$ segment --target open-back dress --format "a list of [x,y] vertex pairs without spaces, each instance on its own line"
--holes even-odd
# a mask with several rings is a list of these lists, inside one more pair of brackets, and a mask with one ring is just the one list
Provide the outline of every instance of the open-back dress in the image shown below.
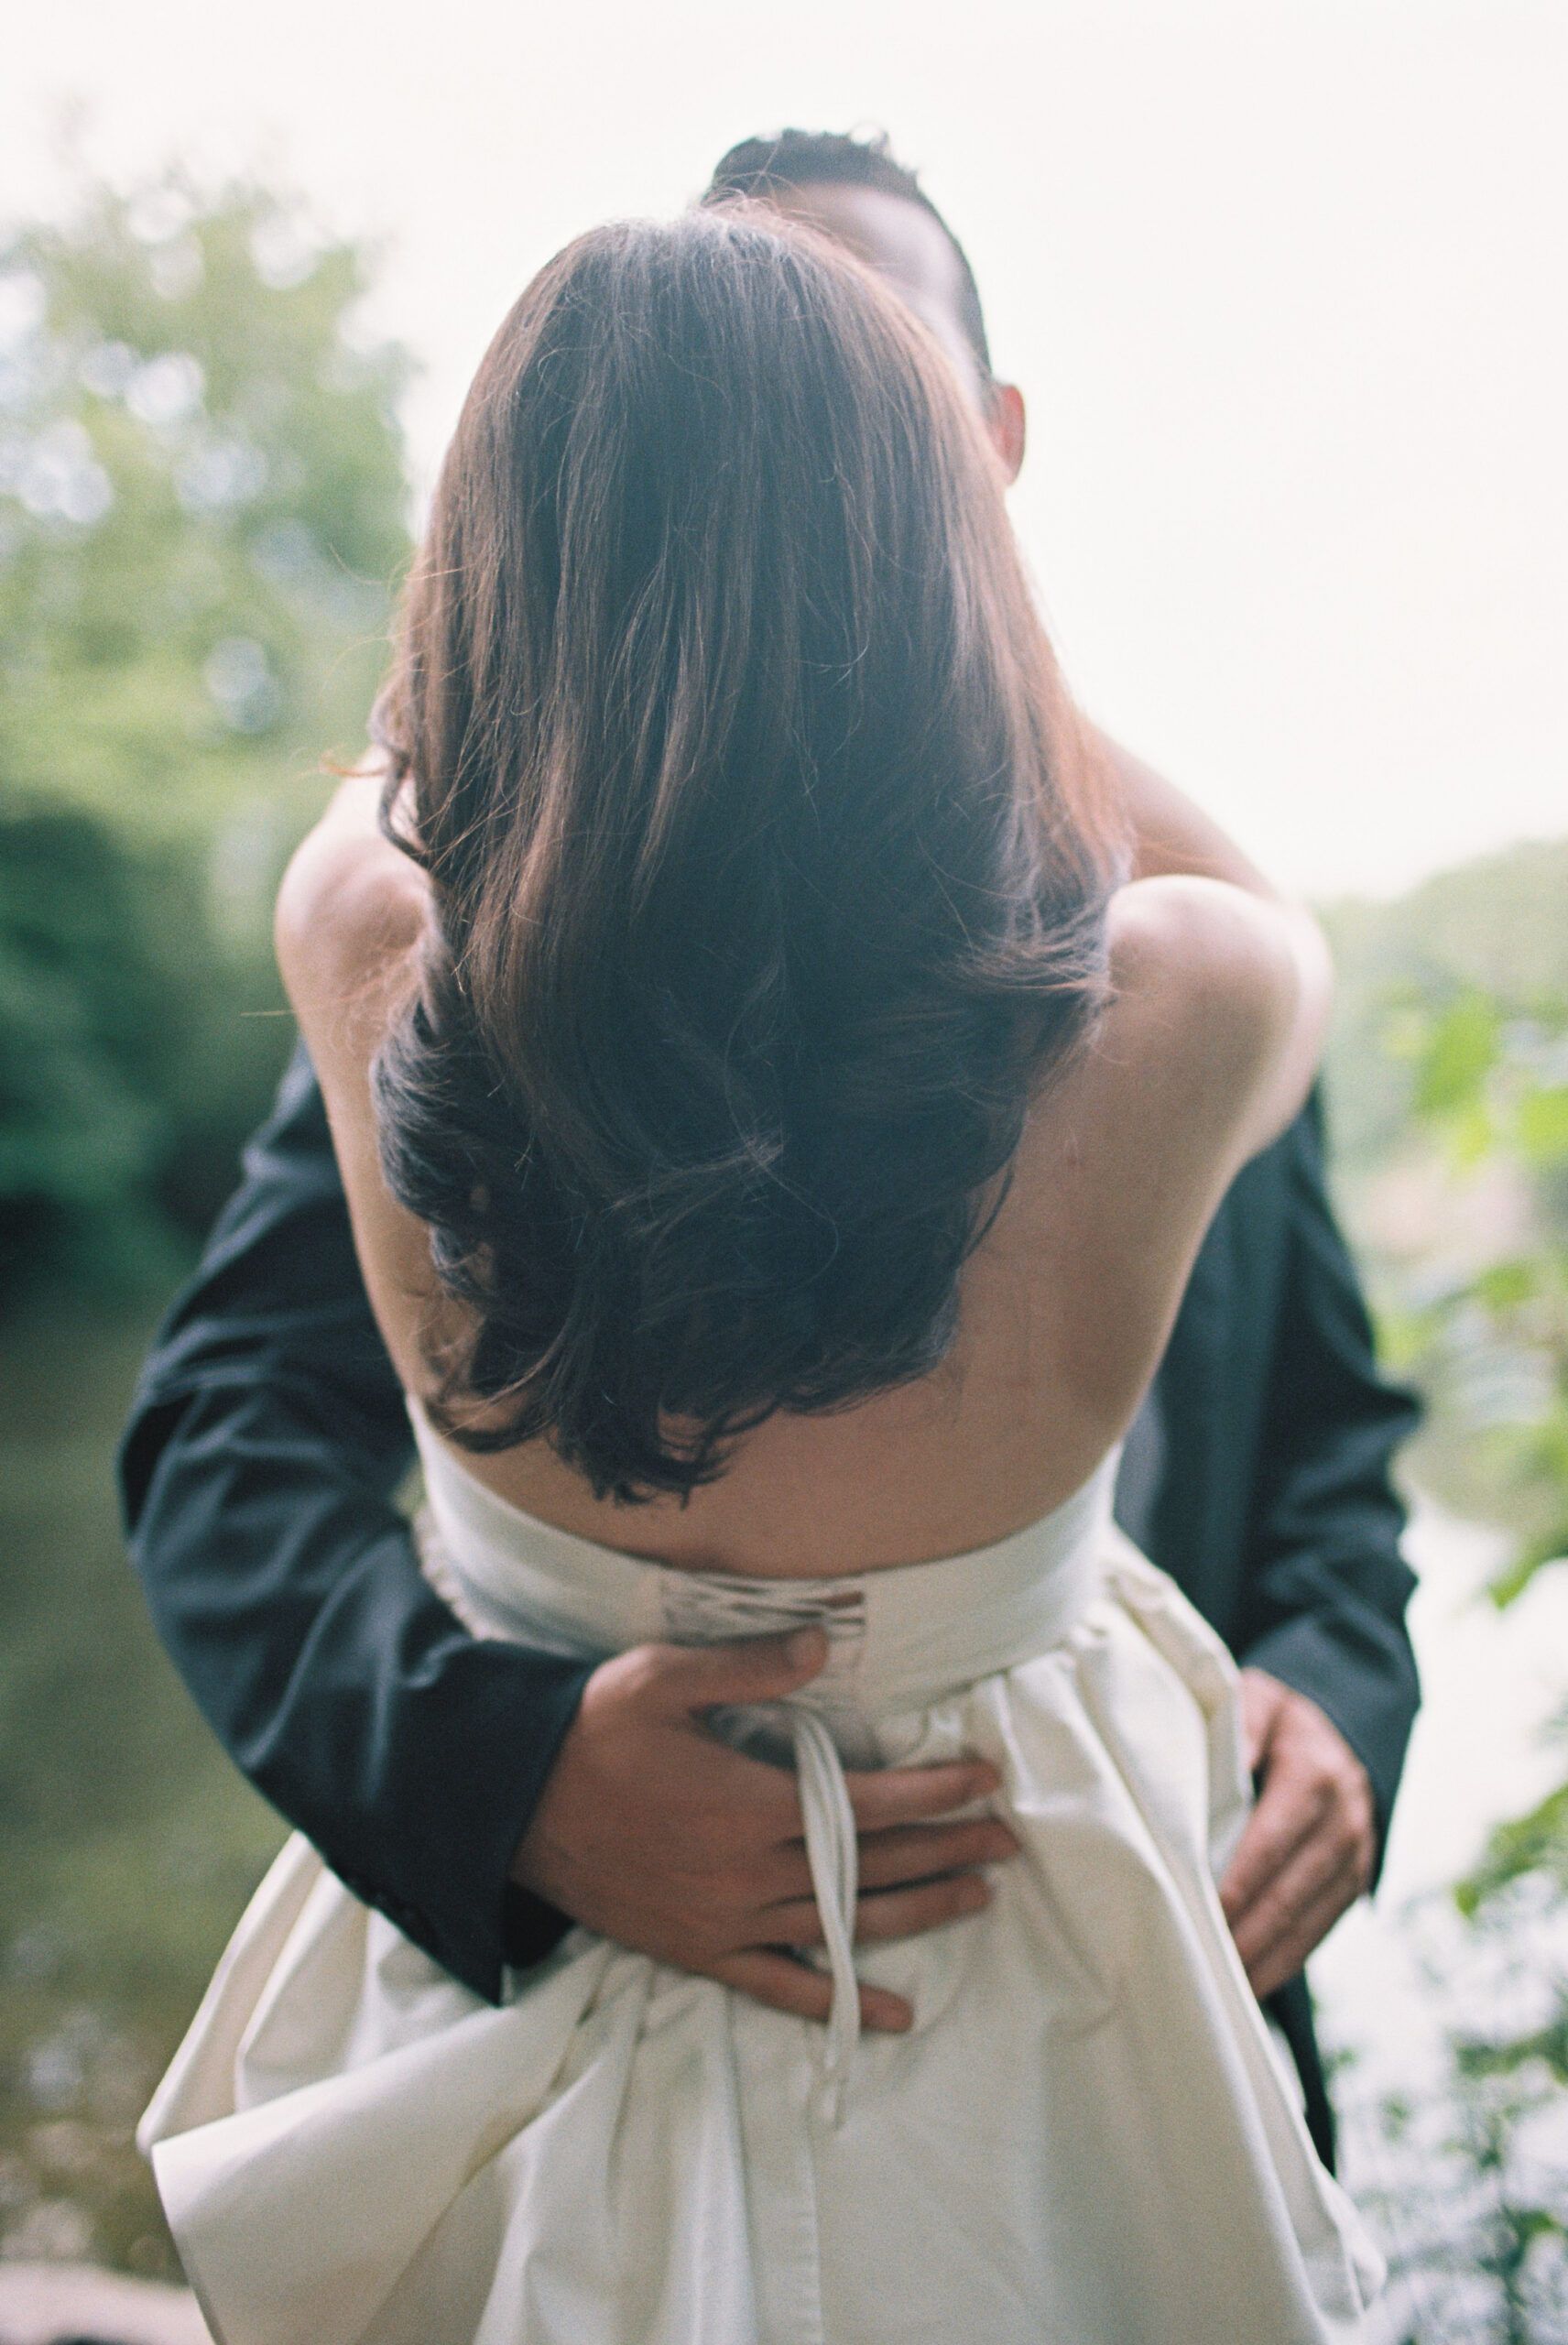
[[[1358,2338],[1382,2269],[1358,2216],[1313,2153],[1291,2077],[1247,1984],[1214,1889],[1248,1813],[1234,1664],[1215,1634],[1111,1522],[1114,1453],[1078,1493],[1019,1533],[971,1554],[846,1577],[754,1578],[670,1568],[561,1532],[492,1494],[416,1416],[427,1481],[428,1569],[477,1631],[588,1657],[653,1640],[703,1643],[822,1622],[831,1640],[826,1669],[787,1704],[714,1714],[715,1731],[799,1771],[807,1845],[835,1989],[826,2028],[576,1928],[495,2008],[475,1998],[336,1879],[303,1838],[289,1842],[251,1903],[142,2128],[178,2246],[219,2345],[1309,2345]],[[991,1803],[1022,1842],[985,1909],[909,1940],[853,1949],[856,1843],[841,1769],[921,1762],[972,1751],[996,1762],[1004,1788]],[[911,2034],[860,2034],[854,1974],[910,1998]]]

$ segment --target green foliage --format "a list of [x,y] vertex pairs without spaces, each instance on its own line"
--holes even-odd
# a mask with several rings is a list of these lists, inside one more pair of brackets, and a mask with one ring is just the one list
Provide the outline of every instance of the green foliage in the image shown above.
[[130,2131],[278,1829],[205,1733],[159,1651],[120,1547],[109,1461],[152,1313],[181,1259],[234,1183],[236,1146],[263,1113],[291,1036],[271,962],[269,910],[281,862],[323,796],[322,753],[354,753],[383,662],[390,584],[406,553],[406,478],[394,405],[408,371],[401,353],[368,344],[359,324],[368,256],[310,235],[296,206],[256,186],[201,194],[173,173],[127,194],[83,183],[72,216],[0,236],[0,1291],[10,1314],[0,1330],[0,2223],[7,2253],[78,2252],[175,2277],[173,2255]]
[[[1568,1783],[1554,1789],[1524,1816],[1507,1820],[1494,1829],[1480,1862],[1454,1888],[1455,1902],[1466,1918],[1473,1918],[1484,1906],[1525,1876],[1544,1876],[1568,1895]],[[1568,2084],[1568,2070],[1561,2079]]]
[[[1414,1095],[1425,1125],[1460,1176],[1489,1172],[1507,1181],[1529,1241],[1465,1266],[1458,1276],[1439,1283],[1417,1312],[1430,1380],[1448,1405],[1450,1437],[1462,1439],[1489,1464],[1498,1512],[1520,1532],[1520,1549],[1493,1592],[1500,1603],[1513,1602],[1541,1567],[1568,1554],[1568,1121],[1563,1070],[1568,1060],[1568,999],[1538,1001],[1526,1009],[1467,990],[1414,1027],[1408,1009],[1400,1025],[1406,1048],[1413,1036]],[[1479,1361],[1486,1374],[1465,1376]]]
[[289,1037],[269,956],[268,911],[282,861],[321,801],[323,753],[355,753],[384,659],[390,584],[407,552],[405,470],[395,404],[408,373],[402,352],[368,342],[360,324],[370,259],[357,245],[312,238],[298,206],[268,189],[241,184],[203,195],[173,171],[128,193],[83,181],[70,219],[23,225],[0,242],[0,1190],[5,1292],[61,1281],[95,1292],[168,1275],[170,1261],[232,1186],[236,1144],[262,1112]]
[[1343,1170],[1357,1174],[1375,1168],[1408,1143],[1418,1109],[1415,1096],[1421,1034],[1431,1016],[1465,998],[1472,1002],[1477,1039],[1484,1034],[1487,1002],[1524,1009],[1568,1000],[1568,839],[1522,845],[1434,877],[1393,903],[1343,901],[1323,911],[1340,972],[1331,1053],[1336,1157]]
[[[1568,1027],[1568,998],[1519,1007],[1470,989],[1431,1016],[1415,1057],[1415,1095],[1431,1130],[1462,1169],[1501,1165],[1513,1174],[1528,1217],[1529,1243],[1477,1265],[1437,1292],[1421,1314],[1434,1382],[1458,1420],[1449,1430],[1492,1457],[1500,1508],[1521,1532],[1518,1551],[1490,1592],[1499,1607],[1514,1603],[1543,1567],[1568,1567],[1568,1233],[1558,1180],[1568,1167],[1568,1122],[1563,1071]],[[1522,1880],[1535,1876],[1568,1897],[1568,1783],[1562,1784],[1523,1816],[1498,1825],[1478,1865],[1454,1890],[1461,1912],[1472,1917]],[[1512,1406],[1505,1411],[1465,1409],[1466,1383],[1443,1372],[1456,1358],[1477,1355],[1513,1367]]]
[[1466,1113],[1480,1104],[1481,1088],[1497,1062],[1501,1023],[1496,1005],[1484,996],[1467,991],[1434,1021],[1423,1041],[1414,1094],[1417,1114],[1454,1118]]
[[8,322],[0,450],[4,558],[0,572],[0,630],[7,686],[0,725],[0,775],[11,789],[68,796],[123,825],[229,824],[247,802],[272,801],[289,774],[314,771],[325,747],[354,748],[383,656],[387,589],[406,552],[406,481],[395,406],[408,368],[398,350],[365,346],[355,322],[368,283],[366,256],[352,245],[310,243],[297,211],[269,191],[234,187],[204,201],[172,175],[129,196],[86,187],[71,221],[25,226],[0,251],[0,304]]
[[14,1300],[23,1290],[59,1283],[107,1294],[170,1280],[183,1237],[203,1228],[233,1181],[234,1147],[269,1090],[288,1031],[274,975],[257,953],[228,947],[212,928],[201,860],[188,844],[124,840],[101,821],[67,806],[0,806],[0,1288]]
[[1401,2315],[1411,2317],[1410,2345],[1465,2340],[1467,2345],[1562,2345],[1568,2298],[1568,2207],[1551,2130],[1568,2078],[1568,1980],[1561,1970],[1562,1936],[1536,1882],[1504,1891],[1466,1924],[1431,1901],[1403,1920],[1442,2030],[1448,2065],[1445,2091],[1408,2100],[1388,2096],[1361,2113],[1362,2157],[1356,2196],[1378,2219]]
[[[1351,961],[1333,1069],[1334,1107],[1348,1106],[1360,1179],[1351,1183],[1353,1217],[1384,1233],[1377,1279],[1387,1349],[1425,1391],[1431,1416],[1421,1454],[1428,1478],[1514,1533],[1514,1554],[1488,1592],[1499,1608],[1517,1602],[1541,1572],[1568,1564],[1568,849],[1535,847],[1444,876],[1382,916],[1339,917],[1339,951]],[[1443,2032],[1446,2074],[1412,2119],[1376,2126],[1396,2186],[1376,2190],[1419,2334],[1541,2345],[1564,2334],[1552,2312],[1568,2303],[1568,2219],[1561,2153],[1542,2155],[1541,2126],[1560,2121],[1568,2077],[1568,1781],[1560,1781],[1525,1814],[1501,1822],[1449,1898],[1441,1980],[1456,2014]]]

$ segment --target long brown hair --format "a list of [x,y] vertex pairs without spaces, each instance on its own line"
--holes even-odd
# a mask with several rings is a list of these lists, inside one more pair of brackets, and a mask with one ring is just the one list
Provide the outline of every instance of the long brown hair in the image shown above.
[[[1006,520],[999,473],[945,360],[892,294],[839,248],[761,210],[735,206],[586,234],[545,267],[502,324],[474,379],[441,476],[383,710],[393,804],[410,783],[413,851],[431,874],[437,914],[417,997],[376,1066],[384,1162],[393,1191],[431,1227],[435,1267],[473,1331],[446,1373],[437,1421],[475,1448],[546,1436],[602,1495],[683,1494],[721,1469],[727,1441],[776,1410],[833,1409],[930,1371],[953,1336],[960,1271],[1041,1077],[1080,1040],[1104,989],[1103,911],[1117,860]],[[476,1433],[463,1401],[497,1402]]]

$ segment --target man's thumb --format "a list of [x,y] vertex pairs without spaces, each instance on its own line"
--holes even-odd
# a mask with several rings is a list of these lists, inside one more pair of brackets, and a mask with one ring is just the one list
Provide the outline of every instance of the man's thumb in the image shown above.
[[817,1675],[827,1659],[828,1641],[823,1629],[810,1626],[785,1636],[771,1636],[677,1650],[668,1683],[670,1692],[683,1708],[694,1710],[720,1705],[739,1705],[781,1699]]

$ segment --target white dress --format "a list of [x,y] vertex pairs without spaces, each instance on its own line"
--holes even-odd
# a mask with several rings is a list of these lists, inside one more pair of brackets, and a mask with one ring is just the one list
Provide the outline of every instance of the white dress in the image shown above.
[[[797,2020],[576,1927],[540,1969],[512,1974],[502,2007],[484,2004],[339,1882],[302,1838],[287,1846],[247,1911],[141,2130],[181,2255],[219,2345],[1305,2345],[1357,2339],[1383,2269],[1354,2209],[1313,2154],[1290,2074],[1247,1985],[1214,1887],[1248,1812],[1233,1663],[1207,1624],[1110,1522],[1113,1457],[1078,1495],[1022,1533],[970,1554],[844,1579],[760,1580],[672,1570],[572,1537],[509,1507],[424,1434],[428,1497],[448,1600],[484,1632],[594,1656],[655,1638],[702,1642],[822,1620],[832,1640],[825,1673],[789,1703],[723,1717],[728,1738],[799,1766],[808,1846],[836,1985],[830,2026]],[[840,1767],[942,1760],[966,1751],[993,1759],[1022,1854],[996,1870],[990,1905],[921,1937],[851,1951],[855,1845]],[[859,2034],[850,1969],[912,2000],[911,2034]]]

